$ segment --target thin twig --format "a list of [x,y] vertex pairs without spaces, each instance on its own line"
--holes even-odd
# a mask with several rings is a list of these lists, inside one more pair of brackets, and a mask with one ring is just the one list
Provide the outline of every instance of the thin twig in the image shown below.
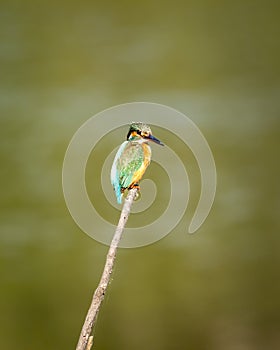
[[114,263],[118,246],[126,223],[129,215],[134,198],[137,192],[136,188],[129,190],[127,197],[125,200],[118,224],[109,249],[106,260],[102,276],[100,280],[99,284],[94,293],[93,298],[83,325],[77,346],[75,350],[90,350],[92,346],[93,342],[93,336],[91,336],[92,330],[96,323],[98,314],[101,304],[103,300],[109,284],[112,271],[113,271]]

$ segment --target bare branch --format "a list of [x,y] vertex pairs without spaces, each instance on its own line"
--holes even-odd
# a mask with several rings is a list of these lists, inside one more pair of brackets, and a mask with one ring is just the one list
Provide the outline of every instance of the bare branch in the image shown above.
[[103,300],[109,284],[112,271],[113,271],[114,263],[118,246],[124,229],[130,213],[132,204],[137,192],[137,188],[132,188],[134,189],[129,190],[127,197],[125,200],[118,224],[109,249],[106,260],[103,272],[99,284],[94,293],[93,298],[84,322],[76,349],[77,350],[90,350],[92,346],[93,342],[93,336],[91,336],[92,331],[96,323],[98,314],[101,304]]

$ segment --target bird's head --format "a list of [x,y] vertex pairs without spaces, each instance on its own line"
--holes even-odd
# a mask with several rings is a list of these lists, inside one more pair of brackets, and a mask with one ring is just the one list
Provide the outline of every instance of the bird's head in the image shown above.
[[136,141],[138,140],[143,142],[152,141],[160,145],[164,146],[164,144],[158,139],[152,135],[152,132],[150,126],[141,122],[134,122],[130,124],[130,127],[127,136],[127,140],[130,141]]

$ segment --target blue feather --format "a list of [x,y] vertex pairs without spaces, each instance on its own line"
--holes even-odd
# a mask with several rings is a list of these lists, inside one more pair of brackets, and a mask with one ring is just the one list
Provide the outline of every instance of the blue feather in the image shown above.
[[129,141],[124,141],[119,148],[115,157],[114,160],[111,170],[111,184],[112,184],[116,195],[117,201],[120,205],[122,201],[121,185],[120,184],[120,174],[118,173],[117,166],[118,159],[119,159],[122,153],[128,142]]

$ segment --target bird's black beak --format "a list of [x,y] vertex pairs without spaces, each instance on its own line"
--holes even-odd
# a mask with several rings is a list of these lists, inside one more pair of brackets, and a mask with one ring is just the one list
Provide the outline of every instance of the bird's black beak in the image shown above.
[[152,135],[150,135],[146,137],[148,139],[162,146],[164,146],[164,144],[158,139]]

